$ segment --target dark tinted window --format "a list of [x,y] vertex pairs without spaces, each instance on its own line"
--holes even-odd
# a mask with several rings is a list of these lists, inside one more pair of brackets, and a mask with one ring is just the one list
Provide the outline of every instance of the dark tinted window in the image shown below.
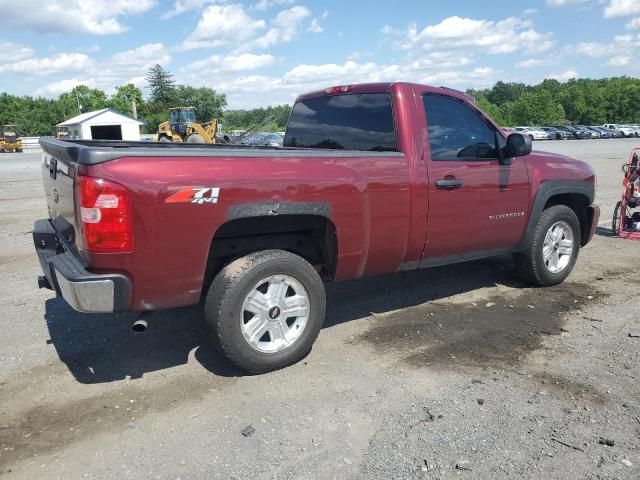
[[390,94],[372,93],[370,94],[348,94],[313,98],[296,103],[289,120],[283,146],[292,147],[343,149],[375,151],[396,151],[396,142]]
[[427,120],[432,160],[442,161],[468,159],[493,159],[497,158],[495,131],[472,109],[459,100],[439,95],[424,95],[423,99]]

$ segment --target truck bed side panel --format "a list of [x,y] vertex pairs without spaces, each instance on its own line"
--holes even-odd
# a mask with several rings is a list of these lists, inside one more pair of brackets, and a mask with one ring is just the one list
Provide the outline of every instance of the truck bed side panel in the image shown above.
[[[408,164],[404,155],[392,153],[338,153],[334,156],[314,156],[311,151],[298,157],[273,155],[265,157],[180,157],[176,150],[176,157],[125,157],[94,165],[82,166],[85,174],[119,182],[131,191],[134,214],[135,252],[127,254],[89,254],[89,264],[94,271],[117,270],[125,272],[133,278],[132,308],[137,311],[195,304],[200,298],[208,253],[216,230],[229,219],[231,207],[251,204],[313,202],[328,204],[328,210],[337,230],[338,250],[337,280],[394,271],[404,262],[409,225],[410,193]],[[217,203],[192,204],[187,202],[167,203],[166,198],[185,187],[220,188]]]

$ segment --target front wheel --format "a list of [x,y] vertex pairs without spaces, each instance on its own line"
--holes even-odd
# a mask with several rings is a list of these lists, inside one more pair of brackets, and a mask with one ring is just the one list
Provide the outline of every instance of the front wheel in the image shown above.
[[317,272],[306,260],[292,253],[280,250],[264,250],[236,259],[219,272],[210,286],[205,303],[205,318],[213,335],[214,344],[236,365],[249,373],[263,373],[285,367],[297,362],[308,354],[323,324],[326,304],[324,285]]
[[199,134],[195,133],[196,134],[192,134],[187,138],[186,142],[189,143],[198,143],[203,144],[201,143],[206,143],[203,137]]
[[517,272],[525,281],[538,286],[550,286],[562,283],[571,272],[576,262],[580,247],[581,229],[577,216],[572,209],[564,205],[556,205],[545,210],[540,217],[524,251],[514,255],[514,260]]

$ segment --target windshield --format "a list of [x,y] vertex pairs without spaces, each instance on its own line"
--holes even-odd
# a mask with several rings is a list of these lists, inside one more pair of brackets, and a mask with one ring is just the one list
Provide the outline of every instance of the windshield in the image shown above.
[[193,109],[177,109],[170,112],[170,117],[172,124],[177,122],[182,123],[196,123],[196,111]]

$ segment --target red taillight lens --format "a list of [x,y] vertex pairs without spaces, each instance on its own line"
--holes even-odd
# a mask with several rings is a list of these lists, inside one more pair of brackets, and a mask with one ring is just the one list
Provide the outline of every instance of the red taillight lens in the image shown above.
[[130,201],[127,189],[123,186],[114,182],[91,177],[79,176],[77,180],[77,192],[81,226],[84,239],[84,246],[87,251],[100,253],[111,252],[125,252],[133,250],[132,215]]

